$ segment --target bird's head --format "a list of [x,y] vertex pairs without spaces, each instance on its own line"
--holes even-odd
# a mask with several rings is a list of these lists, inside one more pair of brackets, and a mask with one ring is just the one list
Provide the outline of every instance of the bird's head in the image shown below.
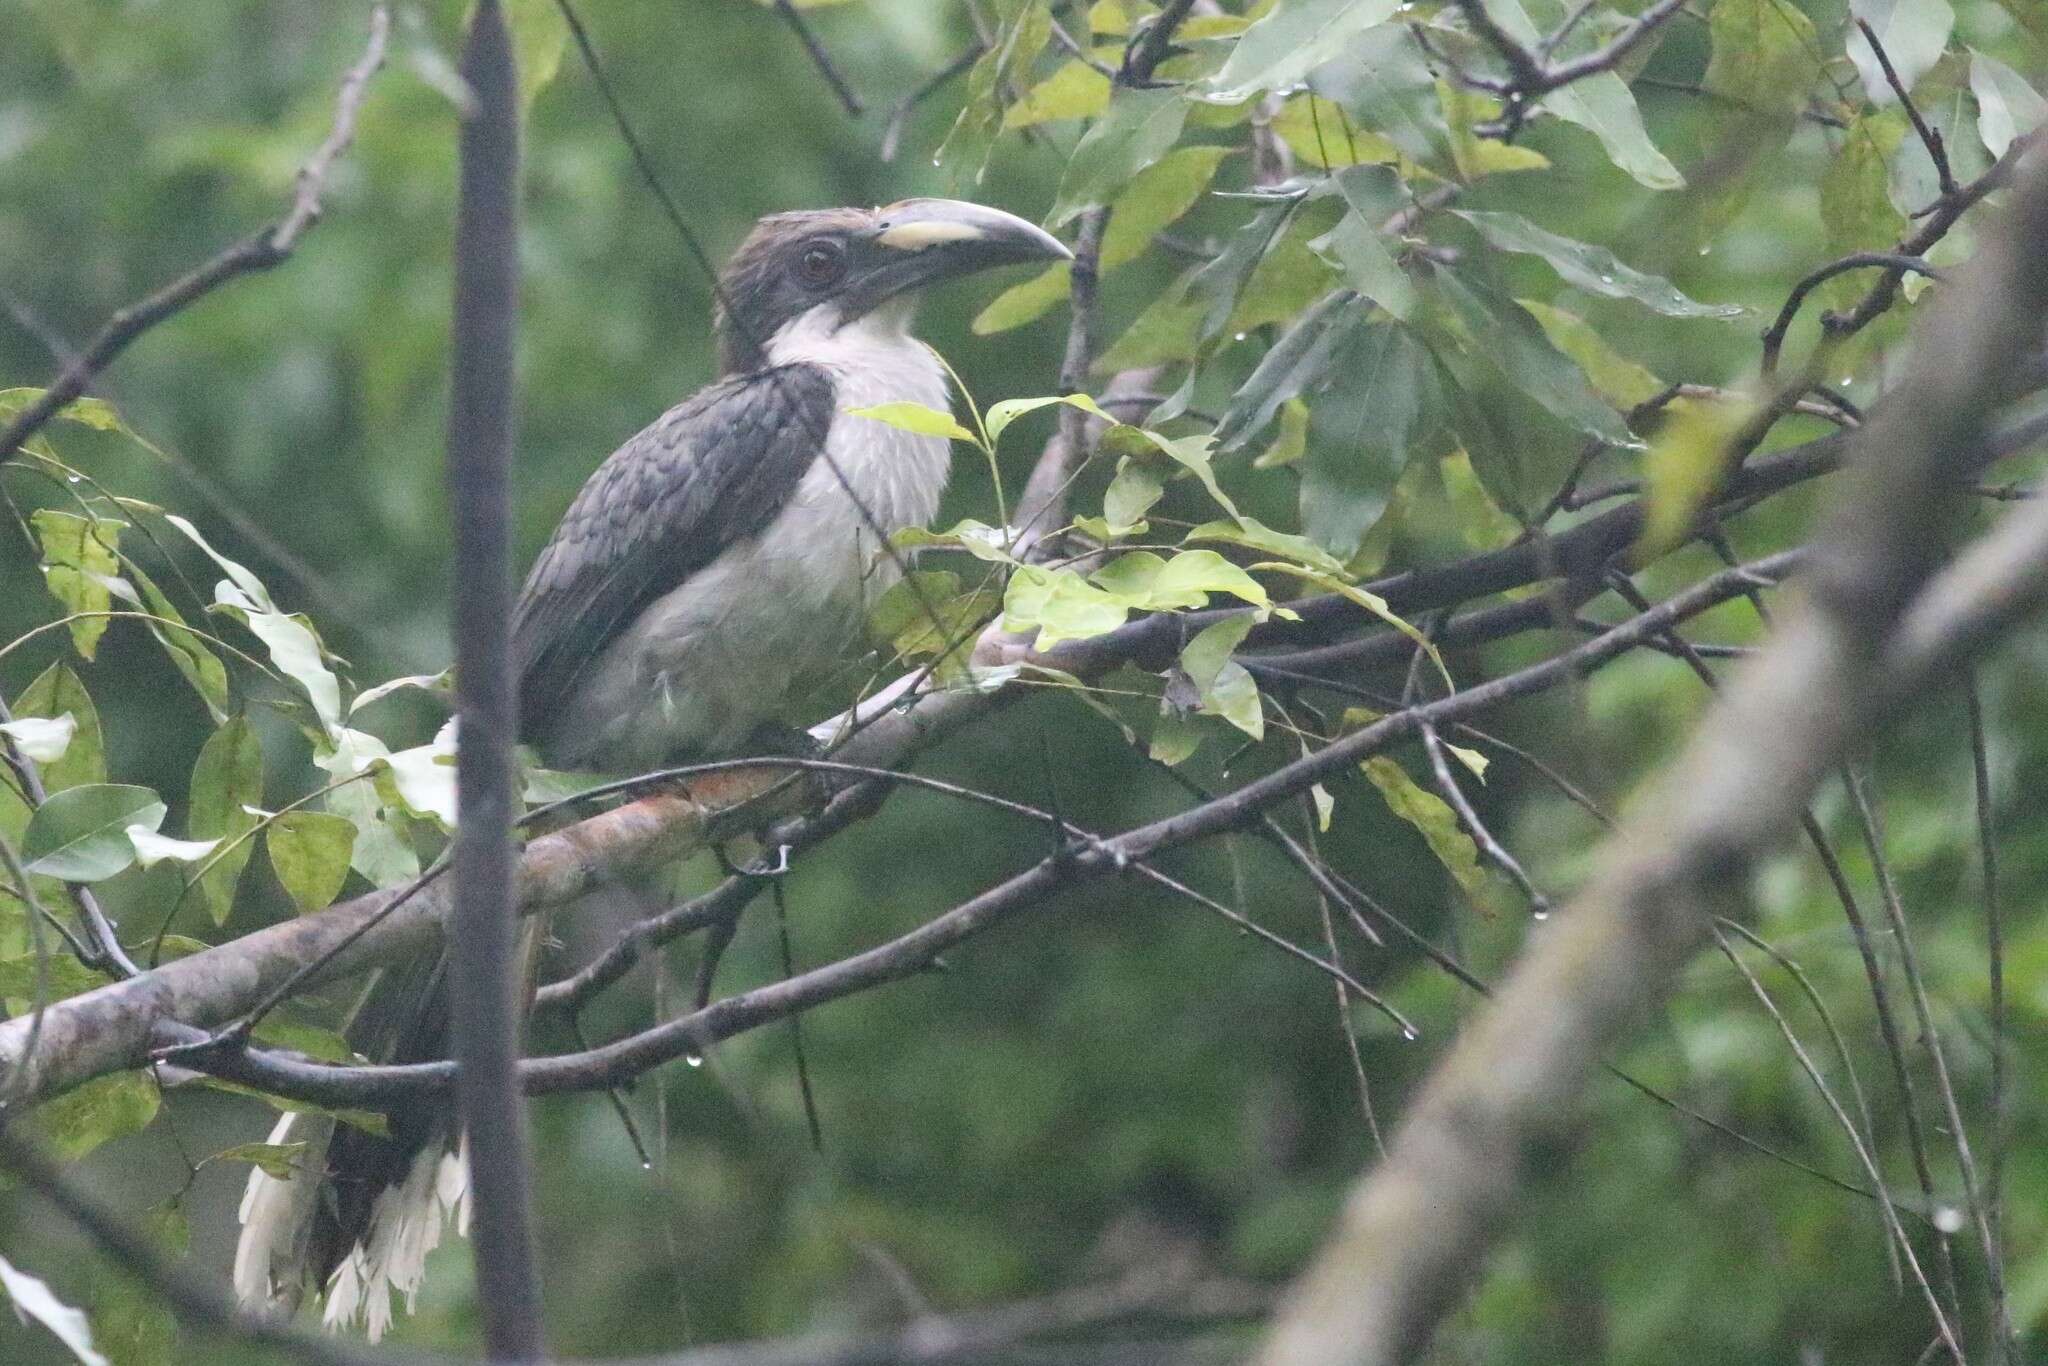
[[729,261],[721,277],[717,323],[723,372],[730,374],[760,368],[772,339],[787,325],[807,318],[830,330],[862,318],[884,304],[910,296],[927,285],[1008,264],[1071,259],[1072,253],[1052,235],[1013,214],[962,201],[919,197],[872,209],[844,208],[779,213],[762,218]]

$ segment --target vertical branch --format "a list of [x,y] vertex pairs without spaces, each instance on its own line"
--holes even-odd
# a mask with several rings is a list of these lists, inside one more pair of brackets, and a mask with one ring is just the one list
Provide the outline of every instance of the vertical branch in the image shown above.
[[[1990,1136],[1983,1199],[1990,1246],[2003,1256],[2003,1195],[2005,1156],[2010,1117],[2007,1070],[2003,936],[2000,911],[1993,803],[1983,707],[1975,671],[1965,674],[1965,693],[1971,742],[1975,805],[1985,907],[1991,1046],[1990,1073]],[[2014,1334],[2008,1301],[2001,1295],[1994,1305],[1995,1327],[2002,1342],[2011,1344]]]
[[454,519],[456,676],[460,724],[457,771],[461,815],[454,850],[455,881],[450,976],[459,1115],[468,1146],[475,1222],[474,1248],[487,1356],[494,1361],[538,1362],[542,1353],[523,1100],[516,1078],[523,990],[515,949],[512,743],[516,724],[515,686],[510,659],[509,465],[513,440],[513,367],[517,320],[518,94],[510,37],[497,0],[478,0],[460,64],[476,102],[460,128],[448,478]]

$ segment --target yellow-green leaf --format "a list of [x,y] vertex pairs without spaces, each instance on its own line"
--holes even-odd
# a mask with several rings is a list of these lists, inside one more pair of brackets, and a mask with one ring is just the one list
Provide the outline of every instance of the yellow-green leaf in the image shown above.
[[937,436],[978,444],[976,436],[950,414],[923,404],[909,401],[895,401],[872,406],[845,410],[849,416],[871,419],[915,434]]
[[1441,798],[1421,788],[1394,759],[1377,755],[1363,762],[1362,770],[1384,799],[1391,813],[1415,828],[1469,899],[1482,905],[1488,892],[1486,875],[1478,864],[1476,844],[1459,826],[1454,810]]
[[68,665],[60,661],[49,666],[17,698],[12,709],[17,718],[52,718],[70,715],[75,726],[61,758],[43,765],[41,776],[46,793],[53,793],[79,785],[104,782],[107,776],[102,728],[98,713],[82,680]]
[[[111,607],[109,581],[119,573],[118,542],[121,523],[49,509],[38,509],[29,516],[41,549],[41,564],[48,589],[68,613],[105,614]],[[106,616],[97,615],[69,622],[69,629],[75,648],[82,657],[91,661],[110,621]]]
[[348,875],[357,827],[345,817],[328,812],[299,810],[278,815],[267,828],[264,837],[273,870],[301,913],[318,910],[332,903]]
[[1704,402],[1680,398],[1668,406],[1668,419],[1660,428],[1644,460],[1647,512],[1639,544],[1644,554],[1660,555],[1683,539],[1697,513],[1724,478],[1732,451],[1731,440],[1755,412],[1755,404]]

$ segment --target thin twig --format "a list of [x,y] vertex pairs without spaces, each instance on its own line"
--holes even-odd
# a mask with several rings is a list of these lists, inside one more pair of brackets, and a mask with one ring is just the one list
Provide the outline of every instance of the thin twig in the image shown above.
[[774,0],[775,7],[797,38],[848,114],[857,118],[864,113],[865,106],[852,89],[796,5],[790,0]]
[[1945,197],[1956,194],[1958,189],[1941,134],[1926,123],[1875,31],[1867,20],[1858,15],[1855,21],[1880,66],[1886,81],[1900,101],[1918,137],[1936,169],[1940,194]]

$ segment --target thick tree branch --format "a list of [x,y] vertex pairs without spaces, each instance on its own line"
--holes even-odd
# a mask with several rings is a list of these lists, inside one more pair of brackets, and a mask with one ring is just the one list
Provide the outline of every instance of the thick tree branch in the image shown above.
[[1793,828],[1818,781],[1937,674],[1960,664],[2048,592],[2048,520],[2029,507],[1923,591],[1949,520],[1936,514],[1946,471],[1975,458],[2019,360],[2037,346],[2048,305],[2048,264],[2037,245],[2048,233],[2048,168],[2034,168],[1980,255],[1929,315],[1901,391],[1855,436],[1856,470],[1822,546],[1810,603],[1784,626],[1765,655],[1738,674],[1688,750],[1614,839],[1595,881],[1532,944],[1502,990],[1436,1071],[1404,1121],[1388,1161],[1357,1189],[1335,1237],[1298,1287],[1262,1359],[1268,1366],[1405,1361],[1417,1355],[1479,1267],[1541,1155],[1572,1139],[1574,1102],[1588,1073],[1669,990],[1678,971],[1705,941],[1716,914],[1741,919],[1749,871]]

